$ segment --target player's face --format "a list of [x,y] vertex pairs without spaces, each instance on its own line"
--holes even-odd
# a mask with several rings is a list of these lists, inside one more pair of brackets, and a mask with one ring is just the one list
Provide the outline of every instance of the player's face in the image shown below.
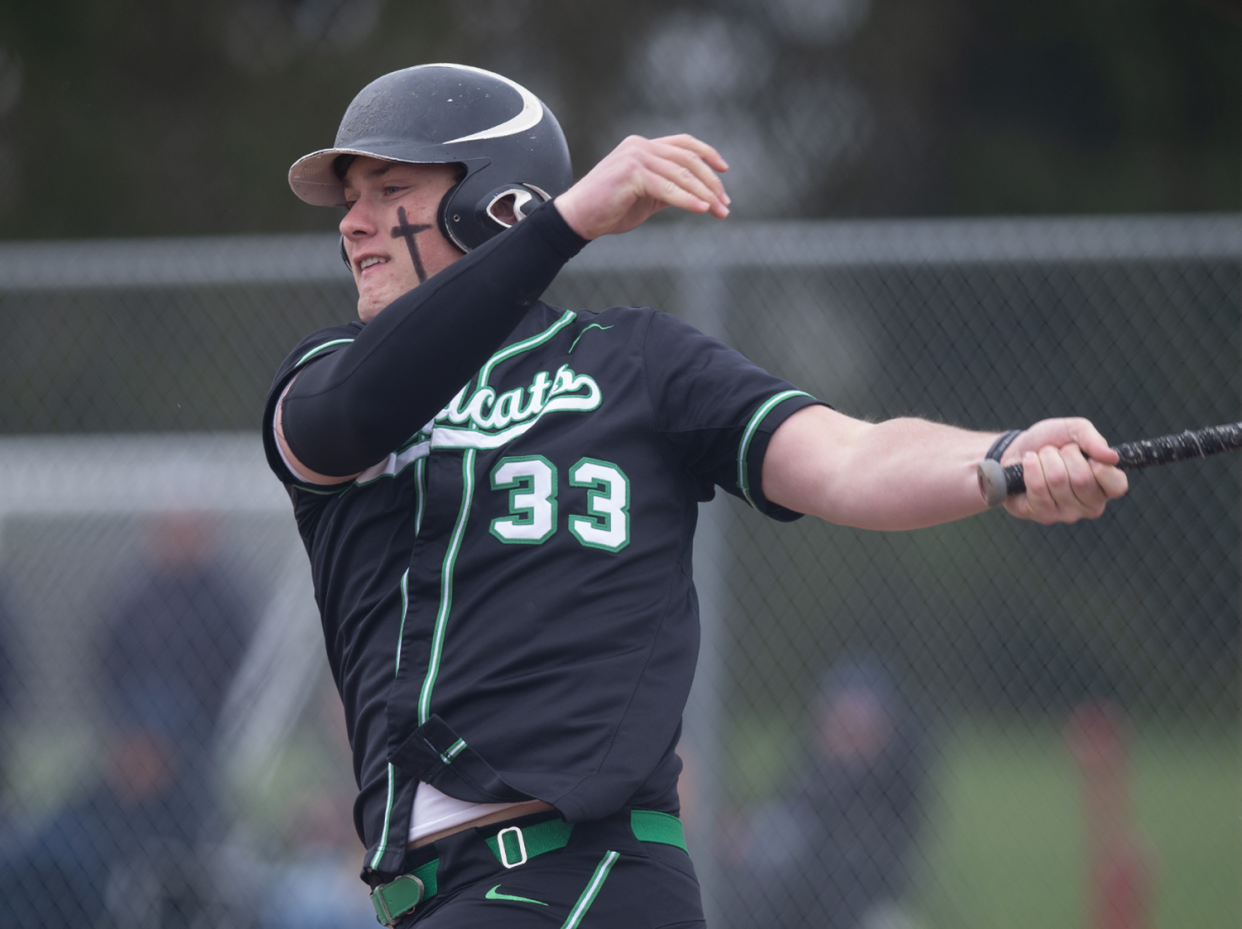
[[436,213],[443,196],[456,181],[456,168],[451,165],[406,165],[359,155],[349,167],[344,180],[344,192],[349,208],[339,226],[359,294],[358,313],[363,322],[370,320],[389,303],[462,256],[460,252],[440,233]]

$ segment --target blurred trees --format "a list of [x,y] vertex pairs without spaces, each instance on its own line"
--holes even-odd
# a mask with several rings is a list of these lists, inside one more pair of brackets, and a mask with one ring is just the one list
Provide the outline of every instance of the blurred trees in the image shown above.
[[905,0],[629,0],[623,4],[586,4],[560,0],[74,0],[0,0],[0,238],[45,238],[331,229],[333,215],[305,206],[288,193],[283,175],[296,156],[330,144],[340,115],[355,92],[376,75],[416,62],[454,60],[495,68],[533,87],[562,117],[581,171],[627,132],[695,131],[719,145],[733,166],[730,182],[740,217],[1232,210],[1239,208],[1241,77],[1238,25],[1213,4],[1173,0],[1051,0],[1040,5],[961,0],[916,5]]

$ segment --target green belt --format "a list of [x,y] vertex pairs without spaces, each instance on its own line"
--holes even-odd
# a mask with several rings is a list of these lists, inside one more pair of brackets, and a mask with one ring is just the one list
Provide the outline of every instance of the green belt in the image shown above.
[[[524,827],[506,827],[484,841],[498,861],[507,868],[516,867],[530,859],[567,846],[574,826],[561,819],[552,819]],[[399,918],[410,913],[422,902],[438,893],[437,872],[439,861],[438,857],[372,890],[371,899],[380,923],[391,928]],[[631,829],[638,840],[670,845],[687,850],[682,823],[677,817],[656,811],[632,810],[630,818]]]

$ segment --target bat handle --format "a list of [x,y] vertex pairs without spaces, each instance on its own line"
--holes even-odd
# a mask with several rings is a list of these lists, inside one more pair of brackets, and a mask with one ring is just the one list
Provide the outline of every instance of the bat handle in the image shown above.
[[1023,493],[1025,489],[1023,466],[1019,463],[1003,467],[997,460],[985,459],[978,466],[977,475],[980,492],[989,507],[995,507],[1004,503],[1008,496]]

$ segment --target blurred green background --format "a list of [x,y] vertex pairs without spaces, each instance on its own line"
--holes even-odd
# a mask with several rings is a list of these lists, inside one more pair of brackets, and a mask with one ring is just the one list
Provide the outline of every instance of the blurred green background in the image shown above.
[[649,135],[690,129],[718,145],[734,167],[729,181],[740,218],[1233,210],[1239,206],[1239,117],[1242,107],[1239,5],[1231,0],[1060,0],[1023,4],[993,0],[713,0],[629,0],[621,4],[564,0],[47,0],[3,0],[0,4],[0,238],[25,239],[331,229],[335,219],[292,198],[282,178],[298,156],[330,144],[344,106],[366,82],[390,70],[419,62],[456,61],[496,69],[534,88],[560,115],[581,173],[629,131]]

